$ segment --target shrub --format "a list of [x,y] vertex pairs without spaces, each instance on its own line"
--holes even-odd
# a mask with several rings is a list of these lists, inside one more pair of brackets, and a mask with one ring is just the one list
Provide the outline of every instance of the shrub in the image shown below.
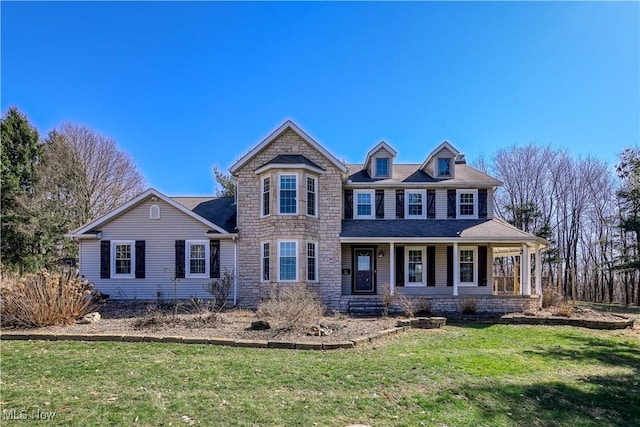
[[44,270],[39,272],[20,276],[9,273],[2,273],[2,284],[0,288],[1,310],[1,326],[22,327],[29,328],[71,323],[86,314],[94,310],[93,298],[94,296],[93,285],[86,281],[79,278],[78,274],[61,272],[55,273]]
[[542,307],[543,309],[547,308],[561,305],[564,301],[563,297],[556,287],[544,287],[542,291]]
[[383,305],[383,316],[388,317],[390,307],[394,302],[397,298],[397,293],[392,294],[389,283],[385,283],[382,287],[381,292],[381,298]]
[[466,298],[459,301],[459,310],[464,314],[476,314],[477,312],[477,302],[475,299],[471,298]]
[[575,307],[573,303],[567,301],[563,301],[559,304],[558,304],[552,308],[552,313],[554,316],[571,317],[575,311]]
[[289,286],[284,286],[273,289],[269,298],[261,302],[258,307],[256,313],[258,317],[270,319],[279,329],[291,329],[297,326],[307,326],[311,324],[316,323],[322,318],[325,308],[316,291],[306,284],[296,284]]
[[212,280],[212,281],[204,285],[203,288],[212,296],[211,301],[213,309],[219,311],[223,309],[226,305],[233,286],[235,277],[233,271],[228,271],[226,268],[221,278]]
[[416,307],[415,300],[411,299],[405,295],[397,291],[396,292],[396,297],[398,304],[404,313],[408,317],[414,317],[416,312]]

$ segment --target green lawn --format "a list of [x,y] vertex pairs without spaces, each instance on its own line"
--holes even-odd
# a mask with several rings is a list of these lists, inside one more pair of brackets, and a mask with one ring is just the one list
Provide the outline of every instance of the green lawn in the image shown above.
[[565,327],[539,327],[500,325],[477,325],[469,326],[450,326],[438,331],[411,331],[360,349],[329,352],[298,351],[152,343],[1,342],[1,403],[5,418],[24,409],[29,419],[18,425],[37,424],[30,415],[55,411],[55,425],[172,425],[275,426],[343,426],[354,422],[379,426],[625,426],[640,425],[640,335],[627,331],[605,332]]

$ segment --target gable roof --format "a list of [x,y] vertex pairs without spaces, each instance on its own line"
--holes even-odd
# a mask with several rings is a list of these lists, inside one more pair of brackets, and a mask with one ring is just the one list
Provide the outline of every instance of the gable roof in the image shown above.
[[287,120],[260,143],[254,147],[246,154],[230,167],[229,170],[233,176],[238,170],[269,145],[285,132],[290,129],[297,134],[307,143],[317,150],[341,171],[346,173],[346,167],[334,156],[294,123],[290,120]]
[[384,141],[380,141],[377,145],[370,150],[367,154],[364,165],[364,169],[367,169],[373,157],[379,150],[383,148],[391,154],[392,158],[395,158],[397,154],[396,150],[394,149],[388,144]]
[[212,221],[200,215],[194,211],[177,202],[154,189],[150,188],[122,205],[96,220],[84,225],[65,236],[75,238],[80,237],[106,223],[116,217],[126,212],[151,197],[156,197],[179,210],[189,216],[221,234],[229,235],[234,233],[218,225]]
[[441,150],[446,149],[450,150],[454,155],[454,161],[461,153],[447,141],[445,140],[428,155],[426,159],[419,168],[424,170],[429,163]]
[[172,197],[173,200],[179,203],[203,218],[224,228],[228,233],[236,233],[236,227],[237,211],[234,197]]
[[256,173],[260,173],[265,170],[271,167],[301,167],[320,173],[326,171],[324,169],[309,159],[302,155],[296,154],[291,154],[287,155],[279,155],[254,170]]

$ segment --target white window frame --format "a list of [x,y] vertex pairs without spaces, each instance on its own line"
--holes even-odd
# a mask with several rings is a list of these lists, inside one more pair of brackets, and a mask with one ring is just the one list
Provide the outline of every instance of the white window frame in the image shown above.
[[[318,218],[318,179],[316,176],[307,174],[305,178],[305,192],[306,200],[305,207],[306,215],[311,217]],[[308,198],[309,194],[308,187],[308,179],[312,179],[314,183],[314,214],[308,214]]]
[[[375,190],[354,190],[353,205],[354,203],[353,210],[353,219],[375,219]],[[370,197],[370,205],[371,211],[370,215],[358,215],[358,194],[368,194]]]
[[[277,177],[277,197],[278,215],[290,216],[293,215],[298,215],[299,207],[299,174],[295,173],[278,173]],[[295,177],[295,211],[291,213],[283,213],[281,210],[281,181],[282,177]]]
[[[380,157],[376,157],[374,158],[375,168],[375,176],[378,177],[385,177],[387,178],[391,176],[391,165],[390,158],[381,156]],[[384,174],[379,173],[378,166],[378,160],[386,160],[387,164],[387,172],[388,173]]]
[[[427,274],[426,267],[426,246],[406,246],[405,249],[405,286],[411,287],[412,286],[426,286],[426,278]],[[409,251],[414,251],[416,250],[421,251],[422,273],[422,281],[418,282],[409,282]]]
[[161,218],[161,214],[159,205],[155,204],[154,204],[150,206],[150,219],[153,220],[158,220]]
[[[298,250],[298,240],[278,240],[277,255],[277,282],[297,282],[298,280],[299,269]],[[287,280],[281,278],[281,243],[294,243],[295,251],[295,279],[285,279]]]
[[[448,157],[437,157],[435,163],[435,170],[436,176],[441,177],[452,177],[453,175],[453,166],[454,162],[452,158]],[[440,171],[440,162],[441,158],[443,160],[448,160],[449,162],[449,174],[441,174]]]
[[[426,195],[427,191],[426,190],[405,190],[405,219],[426,219],[426,210],[427,206],[426,201]],[[409,194],[422,194],[422,215],[411,215],[409,209]]]
[[[111,240],[111,253],[110,260],[111,276],[109,277],[116,278],[131,278],[131,279],[135,278],[135,240]],[[116,274],[116,246],[120,245],[126,245],[130,246],[131,260],[131,264],[130,273],[126,274]]]
[[[458,246],[458,262],[459,286],[465,286],[469,287],[478,286],[478,251],[477,246]],[[471,282],[462,282],[460,279],[460,275],[462,271],[461,267],[462,263],[461,251],[473,251],[473,274],[474,280]]]
[[[271,215],[271,205],[272,197],[271,197],[273,186],[272,180],[270,175],[266,175],[260,178],[260,218],[266,217]],[[264,205],[264,197],[266,193],[270,194],[269,195],[269,205],[267,206]],[[264,187],[265,189],[265,182],[268,178],[269,182],[269,191],[265,192]],[[265,206],[268,210],[268,213],[264,214]]]
[[[468,189],[462,190],[458,189],[456,193],[456,218],[461,219],[478,219],[478,189]],[[473,209],[473,215],[462,215],[460,211],[461,199],[461,194],[472,194],[474,198]]]
[[[272,260],[271,253],[271,241],[264,241],[260,243],[260,248],[261,253],[260,260],[260,282],[266,283],[271,281],[271,265],[272,267],[271,258]],[[265,279],[264,274],[265,258],[269,260],[268,273],[269,277]],[[265,245],[269,245],[268,251],[265,251]]]
[[[312,283],[316,283],[319,281],[318,272],[318,258],[319,260],[318,253],[318,241],[307,241],[306,244],[306,252],[305,250],[306,255],[305,259],[306,281]],[[311,258],[309,255],[309,245],[314,245],[314,257],[313,255],[314,263],[314,279],[312,280],[309,279],[309,259]]]
[[[210,270],[210,245],[209,240],[185,240],[185,278],[209,278]],[[204,245],[205,251],[205,273],[191,273],[190,268],[191,266],[190,261],[191,245]]]

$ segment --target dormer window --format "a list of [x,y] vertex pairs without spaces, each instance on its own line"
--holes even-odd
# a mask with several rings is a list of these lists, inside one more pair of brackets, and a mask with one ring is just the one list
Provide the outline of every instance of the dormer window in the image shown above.
[[379,157],[381,158],[376,158],[376,170],[375,175],[378,177],[389,177],[389,158],[385,157]]
[[450,158],[438,158],[437,160],[438,172],[438,176],[441,177],[450,177],[451,175],[451,163],[452,159]]

